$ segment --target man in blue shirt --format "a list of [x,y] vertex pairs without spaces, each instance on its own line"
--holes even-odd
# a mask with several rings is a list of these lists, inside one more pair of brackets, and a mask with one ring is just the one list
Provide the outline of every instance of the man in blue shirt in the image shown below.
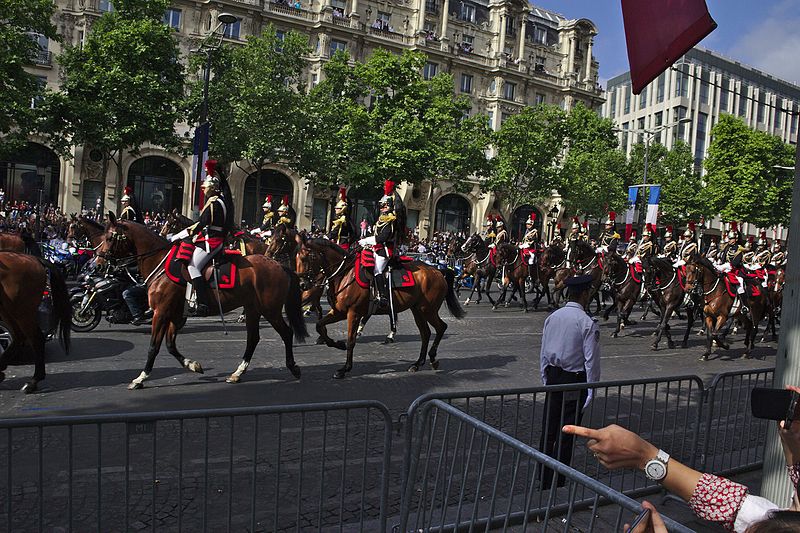
[[[555,311],[544,322],[540,363],[542,382],[546,385],[557,385],[577,383],[596,382],[600,380],[600,333],[598,324],[584,311],[590,300],[592,275],[585,275],[567,279],[569,302],[562,308]],[[556,392],[546,393],[543,426],[540,443],[540,450],[565,464],[570,465],[574,437],[561,432],[562,426],[579,423],[583,410],[591,400],[591,389],[572,393]],[[553,470],[546,469],[542,478],[542,488],[547,489],[552,485]],[[565,480],[559,476],[558,486],[563,486]]]

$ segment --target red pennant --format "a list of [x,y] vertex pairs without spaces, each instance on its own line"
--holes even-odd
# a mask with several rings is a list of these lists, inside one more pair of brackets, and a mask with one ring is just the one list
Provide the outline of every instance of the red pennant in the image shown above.
[[708,10],[705,0],[622,0],[622,7],[631,75],[633,93],[638,94],[653,80],[668,68],[679,58],[717,27]]

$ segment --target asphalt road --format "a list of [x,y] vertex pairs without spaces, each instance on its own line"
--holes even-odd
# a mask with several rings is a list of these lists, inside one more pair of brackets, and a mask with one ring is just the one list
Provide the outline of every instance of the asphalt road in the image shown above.
[[[393,413],[401,413],[415,397],[430,391],[492,389],[541,385],[538,358],[542,326],[548,312],[542,310],[524,314],[516,307],[493,310],[486,304],[468,306],[466,319],[456,320],[443,310],[449,328],[439,350],[440,370],[434,371],[428,366],[414,374],[406,370],[416,358],[420,345],[415,325],[409,314],[401,315],[396,344],[381,344],[389,323],[384,316],[373,318],[356,347],[353,370],[345,380],[334,380],[331,375],[344,361],[344,352],[314,344],[315,334],[308,343],[295,346],[295,357],[304,374],[296,381],[284,366],[281,341],[268,324],[262,322],[261,340],[249,369],[239,384],[227,384],[224,379],[236,369],[245,346],[244,324],[228,323],[227,337],[218,319],[190,319],[177,339],[182,354],[202,362],[205,374],[194,374],[180,367],[163,346],[145,389],[131,392],[125,387],[144,367],[149,339],[149,327],[110,325],[104,320],[96,330],[85,334],[73,334],[72,352],[66,356],[54,340],[47,345],[48,375],[36,395],[24,395],[19,390],[34,368],[26,366],[9,367],[6,380],[0,386],[0,415],[5,417],[252,406],[363,399],[374,399],[385,403]],[[731,351],[717,350],[707,362],[698,361],[706,338],[692,334],[689,348],[650,350],[653,319],[625,329],[621,338],[611,339],[612,321],[602,324],[602,380],[697,374],[707,383],[714,374],[727,371],[774,366],[776,342],[758,344],[753,359],[741,360],[743,335],[731,336]],[[344,326],[331,326],[331,337],[342,338]],[[682,331],[683,325],[673,320],[673,329]],[[314,332],[312,318],[307,319],[310,332]]]

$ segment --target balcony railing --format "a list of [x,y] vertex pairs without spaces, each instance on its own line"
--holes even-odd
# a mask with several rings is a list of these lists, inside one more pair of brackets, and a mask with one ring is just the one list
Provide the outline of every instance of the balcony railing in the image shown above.
[[48,50],[40,50],[33,56],[33,63],[39,65],[46,66],[50,66],[52,63],[52,52]]
[[376,36],[400,42],[403,42],[405,36],[401,33],[393,32],[391,31],[374,28],[370,26],[367,29],[370,35]]
[[297,8],[287,3],[283,3],[269,2],[267,5],[269,11],[280,14],[310,20],[312,17],[312,13],[305,9],[301,8]]

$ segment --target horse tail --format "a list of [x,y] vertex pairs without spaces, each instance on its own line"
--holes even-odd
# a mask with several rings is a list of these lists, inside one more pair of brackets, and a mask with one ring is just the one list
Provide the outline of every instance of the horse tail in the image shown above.
[[53,312],[57,322],[60,341],[66,353],[70,352],[70,342],[72,309],[68,292],[65,280],[59,269],[52,263],[48,261],[43,261],[44,266],[49,270],[50,288],[53,305]]
[[294,333],[295,340],[302,343],[309,336],[303,316],[302,305],[302,293],[299,278],[296,273],[284,267],[284,270],[289,278],[289,291],[285,307],[286,314],[290,325]]
[[448,310],[453,316],[459,319],[463,318],[466,314],[461,305],[456,295],[454,288],[454,279],[455,277],[453,269],[448,268],[443,271],[447,286],[446,300],[445,299]]

